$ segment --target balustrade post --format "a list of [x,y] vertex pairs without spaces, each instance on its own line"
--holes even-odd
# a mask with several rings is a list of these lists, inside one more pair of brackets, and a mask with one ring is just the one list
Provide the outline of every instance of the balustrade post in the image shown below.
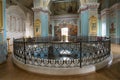
[[15,39],[13,37],[13,53],[15,56]]
[[26,42],[24,37],[23,36],[24,48],[24,55],[25,65],[26,63],[26,48],[25,45],[26,47]]
[[109,56],[111,52],[111,40],[109,36]]
[[82,41],[80,41],[80,69],[82,66]]

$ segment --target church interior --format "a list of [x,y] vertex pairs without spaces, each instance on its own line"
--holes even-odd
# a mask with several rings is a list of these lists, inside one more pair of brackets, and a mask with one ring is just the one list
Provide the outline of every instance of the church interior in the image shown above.
[[102,80],[120,80],[120,21],[120,0],[0,0],[0,80],[97,80],[95,79]]

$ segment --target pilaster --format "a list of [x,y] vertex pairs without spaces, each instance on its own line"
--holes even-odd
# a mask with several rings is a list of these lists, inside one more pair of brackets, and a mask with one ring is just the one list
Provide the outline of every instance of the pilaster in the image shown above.
[[48,31],[49,19],[49,10],[45,9],[41,8],[43,7],[39,7],[37,8],[33,8],[34,14],[34,24],[36,20],[39,20],[40,22],[40,26],[39,24],[40,29],[41,33],[40,31],[40,36],[44,37],[42,36],[48,36],[49,35]]

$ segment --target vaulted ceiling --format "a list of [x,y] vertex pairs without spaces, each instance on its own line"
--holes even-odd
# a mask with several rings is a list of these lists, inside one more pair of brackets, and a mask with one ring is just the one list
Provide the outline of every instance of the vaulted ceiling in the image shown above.
[[[15,0],[22,4],[28,8],[32,8],[33,6],[33,1],[35,0]],[[56,3],[61,2],[76,1],[84,1],[82,0],[50,0],[53,2],[58,2]],[[100,8],[101,10],[101,3],[102,5],[104,1],[105,1],[107,0],[98,0],[98,1],[100,4],[99,10]],[[112,3],[110,2],[120,1],[118,0],[110,0],[109,2]],[[13,0],[6,0],[9,1],[15,1]],[[91,0],[85,0],[88,1],[93,1]]]
[[32,8],[33,6],[33,0],[16,0],[25,6],[29,8]]

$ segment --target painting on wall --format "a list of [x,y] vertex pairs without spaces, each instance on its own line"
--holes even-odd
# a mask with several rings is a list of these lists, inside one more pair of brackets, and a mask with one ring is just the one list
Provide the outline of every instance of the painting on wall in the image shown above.
[[61,38],[61,28],[58,26],[54,26],[54,30],[55,36]]
[[3,23],[3,19],[2,16],[3,18],[2,13],[2,1],[0,1],[0,29],[2,29]]
[[73,14],[77,13],[77,11],[79,8],[79,3],[76,1],[73,1],[69,2],[65,2],[53,3],[50,8],[51,11],[53,15],[57,15],[68,14]]
[[115,32],[115,27],[113,22],[112,21],[110,28],[110,34],[114,34]]
[[95,16],[91,16],[90,19],[89,23],[90,27],[90,35],[97,35],[97,18]]
[[52,35],[52,25],[50,23],[49,28],[49,34]]
[[41,33],[41,23],[39,19],[36,19],[34,23],[34,31],[35,37],[40,37]]

